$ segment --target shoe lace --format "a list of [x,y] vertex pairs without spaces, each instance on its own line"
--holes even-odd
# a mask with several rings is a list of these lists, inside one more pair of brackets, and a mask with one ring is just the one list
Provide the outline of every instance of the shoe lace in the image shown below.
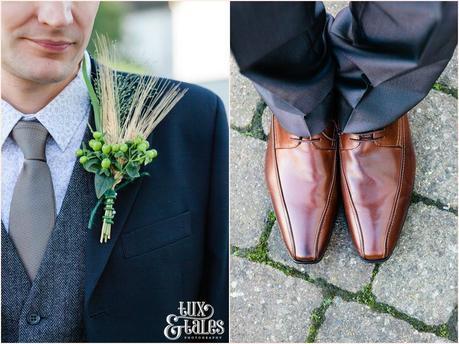
[[[309,137],[297,136],[290,136],[290,139],[306,143],[311,143],[316,142],[321,140],[321,138],[320,137],[316,137],[314,138],[310,136]],[[337,140],[337,138],[332,137],[328,135],[324,132],[320,133],[326,138],[331,141],[332,141],[334,145]]]
[[357,134],[359,138],[355,138],[351,137],[350,140],[357,141],[376,141],[381,139],[385,136],[383,135],[376,136],[374,132],[370,133],[362,134]]
[[299,141],[307,143],[310,143],[321,140],[320,139],[320,138],[303,137],[301,136],[290,136],[290,139],[297,141]]

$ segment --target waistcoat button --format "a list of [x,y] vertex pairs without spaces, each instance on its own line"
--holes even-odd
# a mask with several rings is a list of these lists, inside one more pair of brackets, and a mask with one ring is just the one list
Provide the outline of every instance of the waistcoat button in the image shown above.
[[39,323],[41,319],[40,315],[39,315],[36,313],[30,313],[27,317],[27,322],[31,325],[35,325]]

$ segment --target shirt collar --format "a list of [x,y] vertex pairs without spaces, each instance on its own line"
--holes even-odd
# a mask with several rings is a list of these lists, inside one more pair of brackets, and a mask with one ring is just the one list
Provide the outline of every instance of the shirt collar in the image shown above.
[[34,114],[25,114],[19,111],[6,101],[1,99],[2,118],[1,145],[5,142],[11,131],[19,120],[24,116],[33,117],[41,123],[48,131],[59,147],[61,151],[65,151],[79,125],[86,116],[90,104],[88,91],[84,82],[82,72],[82,68],[83,64],[81,63],[80,69],[77,75],[54,99],[38,112]]

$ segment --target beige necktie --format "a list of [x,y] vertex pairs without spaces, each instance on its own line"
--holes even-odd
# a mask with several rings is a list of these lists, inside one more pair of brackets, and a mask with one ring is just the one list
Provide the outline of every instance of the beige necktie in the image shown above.
[[9,234],[16,248],[30,278],[32,282],[36,275],[44,254],[50,235],[55,224],[56,215],[54,191],[49,167],[46,161],[45,148],[48,131],[40,122],[19,121],[13,129],[12,137],[24,154],[24,162],[15,186],[12,198],[9,221]]

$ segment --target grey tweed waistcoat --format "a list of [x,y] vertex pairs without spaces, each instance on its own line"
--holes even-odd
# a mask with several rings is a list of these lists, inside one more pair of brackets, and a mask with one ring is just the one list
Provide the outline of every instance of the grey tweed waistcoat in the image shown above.
[[[86,173],[76,160],[64,200],[46,248],[44,256],[33,284],[29,279],[17,252],[2,223],[1,239],[2,249],[2,265],[1,274],[2,284],[1,297],[2,327],[1,332],[2,342],[80,342],[84,340],[83,317],[84,284],[85,262],[85,249],[88,231],[87,226],[90,212],[96,201],[92,174]],[[84,141],[88,140],[90,133],[88,128],[84,136]]]

